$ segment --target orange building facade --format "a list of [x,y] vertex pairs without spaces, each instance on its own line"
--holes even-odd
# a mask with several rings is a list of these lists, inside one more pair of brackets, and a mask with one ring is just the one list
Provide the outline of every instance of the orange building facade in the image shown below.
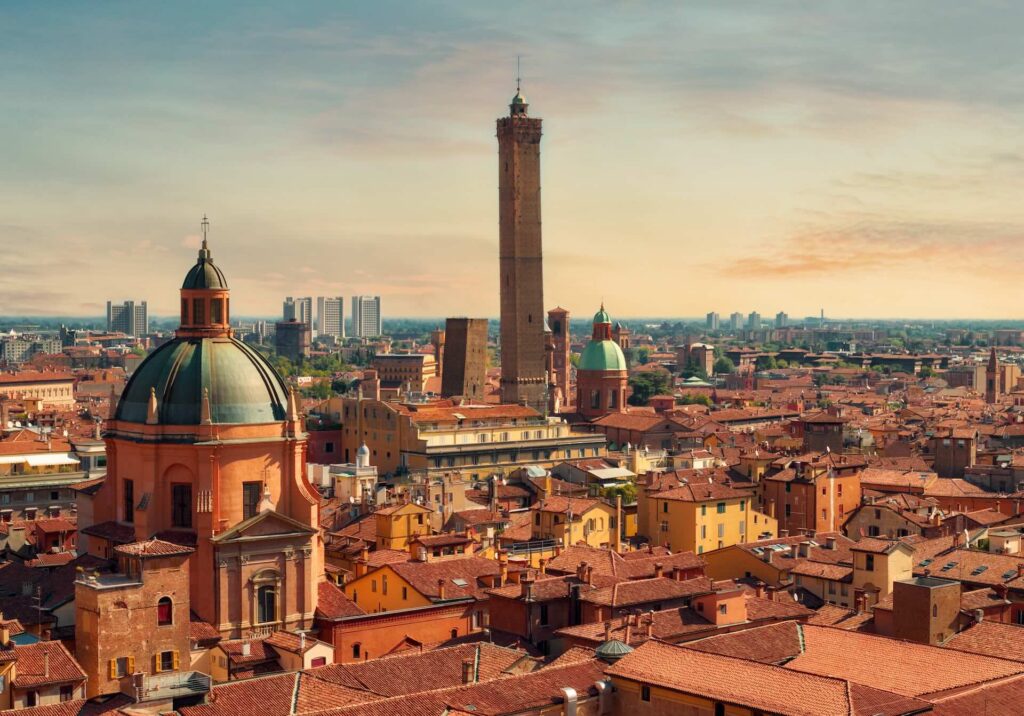
[[174,339],[153,352],[133,374],[105,431],[109,476],[93,502],[95,524],[83,531],[86,550],[99,556],[112,558],[116,545],[155,537],[195,548],[189,560],[191,610],[231,639],[255,632],[312,627],[318,583],[323,574],[323,552],[318,530],[319,495],[305,476],[306,441],[294,394],[264,358],[232,336],[229,326],[229,291],[223,273],[214,264],[204,238],[197,262],[189,272],[181,289],[181,324]]

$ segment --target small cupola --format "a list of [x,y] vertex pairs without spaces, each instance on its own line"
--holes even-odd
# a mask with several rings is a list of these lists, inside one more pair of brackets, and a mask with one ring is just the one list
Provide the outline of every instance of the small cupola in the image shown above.
[[202,242],[196,263],[187,274],[181,288],[181,323],[177,335],[199,337],[208,337],[220,335],[230,335],[229,292],[228,285],[223,273],[214,263],[208,244],[209,222],[205,214],[201,223],[202,233]]

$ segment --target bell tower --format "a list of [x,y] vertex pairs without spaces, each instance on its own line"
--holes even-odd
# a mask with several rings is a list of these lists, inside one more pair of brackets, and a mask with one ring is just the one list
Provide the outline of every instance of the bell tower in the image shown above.
[[526,404],[544,414],[547,410],[545,359],[545,325],[542,260],[540,162],[541,119],[528,116],[528,104],[517,85],[517,91],[511,102],[509,116],[497,119],[497,134],[499,146],[499,225],[501,337],[501,398],[504,403]]

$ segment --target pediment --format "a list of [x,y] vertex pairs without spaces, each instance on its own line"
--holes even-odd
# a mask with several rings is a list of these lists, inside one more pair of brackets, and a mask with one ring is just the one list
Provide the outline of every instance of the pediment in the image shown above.
[[291,536],[316,534],[316,529],[273,510],[266,510],[213,537],[212,542],[221,543]]

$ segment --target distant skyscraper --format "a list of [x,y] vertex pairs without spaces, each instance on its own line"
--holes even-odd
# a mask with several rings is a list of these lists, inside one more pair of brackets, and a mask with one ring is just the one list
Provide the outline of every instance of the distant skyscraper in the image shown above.
[[317,329],[320,336],[345,337],[344,328],[344,297],[317,297]]
[[761,316],[758,312],[754,311],[748,315],[747,324],[747,328],[753,330],[759,329],[761,326]]
[[380,296],[352,296],[352,335],[360,338],[367,337],[374,337],[382,335],[382,324],[381,301]]
[[119,332],[138,337],[144,336],[149,332],[147,302],[125,301],[121,304],[114,304],[108,300],[107,305],[107,331],[112,332]]
[[283,304],[283,321],[289,321],[293,320],[313,326],[313,310],[312,297],[298,297],[300,298],[287,297]]
[[544,414],[547,410],[546,347],[543,292],[540,163],[541,119],[528,117],[528,104],[518,89],[511,102],[509,116],[497,119],[497,134],[499,145],[499,248],[500,278],[501,400],[505,403],[525,404]]
[[788,327],[789,323],[789,318],[787,313],[781,311],[776,314],[775,321],[775,328],[784,328]]
[[730,317],[730,326],[731,330],[736,331],[742,327],[743,323],[743,315],[738,312],[733,312]]
[[714,331],[719,329],[720,321],[720,315],[716,312],[709,312],[706,317],[706,329]]

